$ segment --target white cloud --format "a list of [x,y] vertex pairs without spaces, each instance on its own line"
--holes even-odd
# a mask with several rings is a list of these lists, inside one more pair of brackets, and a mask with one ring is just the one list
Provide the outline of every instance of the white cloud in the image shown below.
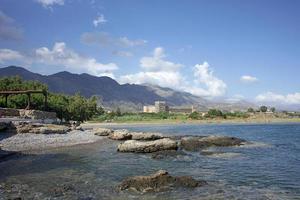
[[278,94],[271,92],[265,92],[267,93],[260,94],[256,96],[255,100],[258,102],[265,103],[269,103],[277,105],[290,104],[288,105],[299,104],[300,106],[300,93],[296,92],[296,93],[284,95],[280,94]]
[[213,75],[213,71],[209,67],[208,63],[204,62],[202,65],[198,64],[194,66],[194,82],[187,81],[180,71],[183,65],[179,63],[176,63],[166,60],[166,56],[162,47],[155,48],[151,57],[142,57],[140,60],[140,64],[142,71],[137,73],[133,74],[124,75],[120,77],[120,81],[124,83],[132,83],[139,84],[148,83],[165,87],[169,87],[178,90],[189,92],[195,95],[209,97],[215,97],[224,95],[226,91],[227,86],[224,82]]
[[107,21],[102,13],[101,15],[97,16],[97,18],[93,20],[93,25],[96,27],[98,27],[98,25],[101,25],[106,23]]
[[102,46],[111,47],[120,47],[127,48],[132,47],[145,45],[147,42],[148,41],[140,39],[132,40],[131,40],[126,37],[121,37],[117,38],[113,37],[107,33],[103,32],[86,32],[81,35],[81,42],[88,45]]
[[36,56],[36,62],[43,63],[49,65],[54,65],[58,66],[60,65],[64,66],[68,69],[78,72],[86,72],[95,75],[100,76],[104,74],[112,76],[114,70],[118,70],[118,66],[114,63],[103,64],[96,61],[96,59],[92,58],[85,57],[80,55],[71,49],[67,48],[65,43],[61,42],[59,43],[55,43],[52,50],[45,47],[38,48],[35,52]]
[[0,63],[2,63],[6,61],[9,61],[20,60],[24,58],[22,54],[17,51],[16,51],[9,49],[0,49]]
[[162,47],[158,47],[154,49],[153,56],[151,57],[145,57],[141,58],[140,63],[141,67],[146,71],[155,72],[160,71],[171,72],[178,71],[180,67],[184,66],[183,65],[178,63],[174,63],[170,61],[165,60],[166,56],[164,53],[164,49]]
[[241,75],[240,81],[244,82],[245,83],[251,83],[256,82],[259,80],[257,78],[249,75],[243,75],[242,77]]
[[[215,97],[224,95],[226,91],[227,87],[227,85],[220,79],[215,76],[214,77],[213,70],[212,70],[207,62],[202,63],[204,64],[196,64],[194,67],[194,76],[195,78],[194,83],[199,87],[195,87],[195,86],[190,89],[193,93],[198,95],[200,96]],[[205,85],[206,89],[201,88],[201,84]]]
[[56,4],[59,5],[64,5],[64,0],[37,0],[35,1],[39,3],[45,8],[50,8],[54,5]]
[[18,40],[22,39],[22,30],[15,25],[14,19],[13,19],[6,15],[0,10],[0,39],[5,40]]

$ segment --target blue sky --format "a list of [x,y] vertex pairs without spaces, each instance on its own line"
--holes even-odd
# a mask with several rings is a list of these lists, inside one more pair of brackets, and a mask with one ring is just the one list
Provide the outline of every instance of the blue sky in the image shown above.
[[139,0],[28,0],[0,0],[0,64],[3,68],[8,65],[19,65],[38,73],[49,74],[64,70],[76,73],[88,73],[99,76],[106,75],[114,78],[122,83],[150,83],[185,91],[212,99],[224,99],[230,101],[245,99],[260,103],[300,105],[300,1],[294,0],[249,0],[245,1],[235,0],[193,0],[183,1],[175,0],[153,1]]

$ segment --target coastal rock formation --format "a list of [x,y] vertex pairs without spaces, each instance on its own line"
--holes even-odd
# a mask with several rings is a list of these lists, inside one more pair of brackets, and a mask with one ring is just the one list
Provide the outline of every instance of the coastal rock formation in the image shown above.
[[[110,139],[117,140],[155,140],[164,138],[161,133],[157,133],[135,132],[129,132],[128,130],[124,129],[117,130],[113,131],[111,130],[109,129],[105,129],[109,132],[110,131],[109,136]],[[101,131],[101,127],[99,130]],[[103,127],[102,129],[104,130]],[[105,132],[104,134],[106,134]]]
[[206,184],[206,182],[204,181],[200,181],[196,180],[189,176],[184,176],[174,177],[168,174],[168,172],[164,170],[160,170],[155,173],[151,175],[147,176],[136,176],[125,179],[118,187],[119,190],[131,190],[141,192],[157,192],[179,187],[192,188],[198,187]]
[[163,138],[165,139],[160,139],[152,141],[143,141],[131,140],[125,141],[125,142],[118,145],[118,151],[123,152],[129,152],[144,153],[148,153],[166,150],[176,150],[177,148],[177,142],[168,138]]
[[119,129],[121,130],[116,130],[111,133],[108,137],[113,140],[130,140],[132,137],[132,135],[130,134],[128,130],[124,129]]
[[108,136],[114,132],[112,129],[104,128],[97,128],[93,129],[94,134],[98,136]]
[[193,151],[201,150],[201,149],[213,146],[225,146],[223,147],[230,146],[237,146],[241,145],[246,141],[242,139],[234,137],[222,136],[209,136],[205,137],[201,136],[200,137],[194,136],[192,137],[185,137],[181,139],[181,146],[184,150]]
[[62,134],[66,133],[71,130],[70,129],[69,127],[60,125],[48,124],[32,123],[23,122],[15,124],[16,131],[18,134],[22,133],[26,133],[43,134]]
[[161,135],[163,134],[158,133],[154,133],[148,132],[150,133],[140,132],[133,132],[129,134],[133,135],[132,136],[132,138],[130,139],[135,140],[155,140],[165,138]]
[[164,151],[160,151],[152,153],[151,156],[152,159],[157,159],[157,160],[161,159],[165,159],[172,158],[172,159],[188,155],[183,151],[179,150],[166,150]]

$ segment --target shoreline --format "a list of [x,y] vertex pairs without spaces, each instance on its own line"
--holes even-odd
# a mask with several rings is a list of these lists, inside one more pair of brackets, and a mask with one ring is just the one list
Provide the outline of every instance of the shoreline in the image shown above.
[[257,120],[252,119],[250,120],[188,120],[184,121],[176,120],[164,120],[142,121],[135,121],[113,122],[104,122],[88,121],[81,124],[83,127],[96,126],[113,126],[132,125],[136,126],[141,125],[185,125],[183,124],[190,125],[248,125],[246,124],[252,125],[259,124],[257,125],[270,124],[299,124],[300,122],[300,118],[296,118],[288,119],[279,118],[276,120],[272,119],[264,120],[259,119]]

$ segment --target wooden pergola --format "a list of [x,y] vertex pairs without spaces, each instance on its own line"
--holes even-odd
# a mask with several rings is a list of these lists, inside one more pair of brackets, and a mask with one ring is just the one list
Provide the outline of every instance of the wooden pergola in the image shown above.
[[8,100],[8,96],[11,95],[26,94],[28,98],[27,103],[27,107],[24,109],[30,109],[31,103],[31,94],[43,94],[45,98],[44,103],[44,108],[46,111],[47,107],[47,91],[43,90],[26,90],[24,91],[0,91],[0,95],[5,96],[5,106],[7,107]]

